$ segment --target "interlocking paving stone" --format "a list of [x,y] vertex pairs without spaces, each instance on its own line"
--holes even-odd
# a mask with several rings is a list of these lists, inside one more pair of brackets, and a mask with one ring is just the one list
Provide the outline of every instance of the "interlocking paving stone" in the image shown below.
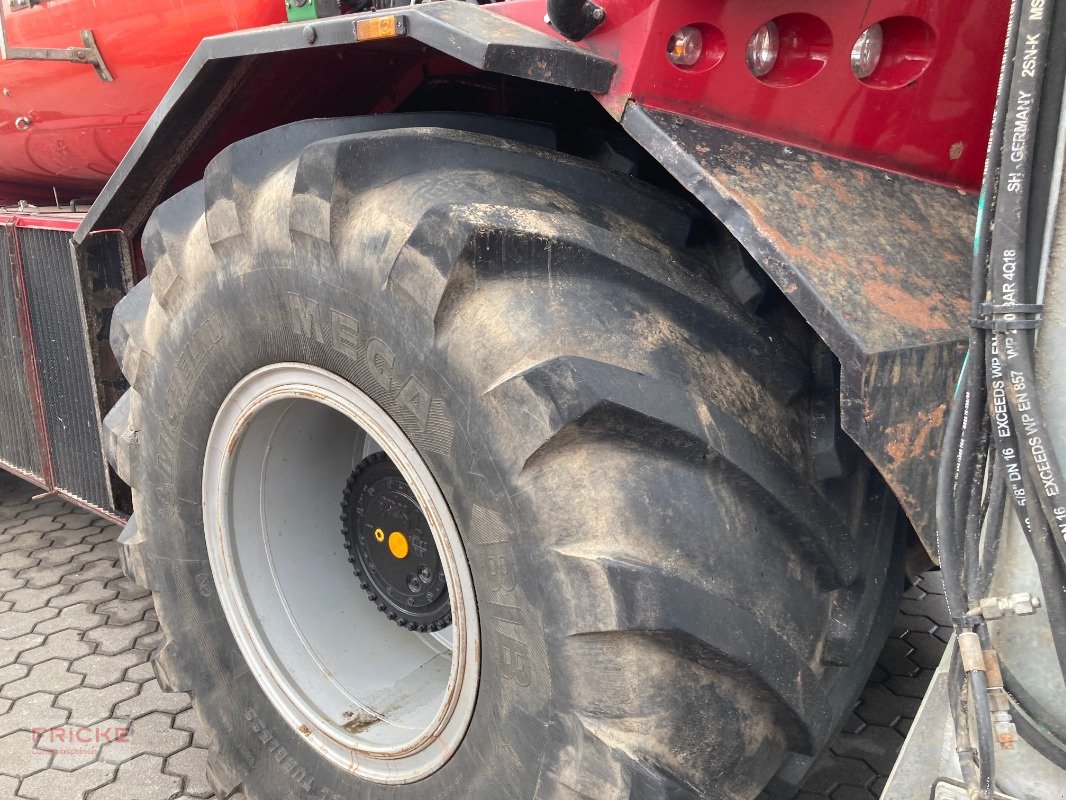
[[141,620],[130,624],[108,625],[101,625],[87,631],[85,635],[86,639],[98,643],[97,652],[112,655],[120,653],[130,649],[141,636],[155,631],[157,627],[156,622],[149,620]]
[[55,695],[43,692],[26,696],[14,702],[0,718],[0,737],[16,731],[32,732],[38,729],[49,728],[65,723],[69,714],[67,710],[54,708]]
[[[92,579],[69,586],[62,587],[65,593],[51,599],[47,605],[57,608],[64,608],[81,604],[90,605],[101,604],[118,597],[118,591],[107,587],[101,580]],[[79,565],[69,565],[75,567]]]
[[55,517],[55,521],[61,523],[65,529],[75,531],[91,527],[93,522],[93,517],[80,511],[77,511]]
[[[136,664],[128,669],[125,674],[125,680],[142,684],[155,679],[155,672],[150,660],[146,659],[141,663]],[[141,650],[132,650],[129,652],[140,653],[147,653],[150,657],[150,652]]]
[[174,714],[155,712],[146,715],[132,722],[127,742],[113,742],[105,745],[101,752],[101,759],[114,763],[121,763],[143,754],[149,754],[167,757],[188,748],[193,736],[187,731],[173,728]]
[[51,757],[51,753],[36,749],[34,745],[34,737],[30,731],[15,731],[0,739],[0,763],[4,772],[10,777],[27,777],[47,767]]
[[29,612],[18,612],[13,610],[0,615],[0,639],[8,639],[20,637],[32,631],[40,623],[58,616],[59,610],[45,607]]
[[170,798],[182,790],[182,777],[168,775],[163,772],[163,758],[151,755],[142,755],[119,766],[118,773],[115,781],[88,794],[89,800],[154,800],[158,798]]
[[[41,732],[37,739],[37,749],[53,751],[54,756],[49,768],[67,771],[77,770],[87,765],[102,761],[100,754],[104,747],[119,744],[129,747],[128,733],[132,722],[127,719],[109,719],[99,721],[91,725],[69,724]],[[128,759],[116,758],[106,762],[116,764]]]
[[53,768],[39,772],[23,781],[17,796],[29,800],[54,800],[58,798],[81,798],[89,791],[106,785],[114,780],[116,769],[112,764],[94,762],[69,772]]
[[169,693],[162,690],[157,680],[153,679],[141,685],[139,694],[119,704],[116,708],[115,713],[120,716],[127,716],[135,718],[154,710],[164,710],[174,714],[181,712],[190,707],[191,702],[187,694],[181,693]]
[[[101,689],[122,681],[125,675],[127,680],[137,680],[129,672],[133,667],[147,662],[150,656],[150,652],[139,650],[130,650],[114,655],[95,653],[80,658],[72,663],[72,670],[83,674],[86,678],[84,685],[91,688]],[[150,667],[145,680],[152,677]]]
[[[63,577],[60,582],[66,585],[78,584],[87,581],[98,581],[105,582],[123,578],[123,572],[115,559],[101,558],[86,562],[75,562],[83,565],[79,571]],[[117,529],[115,535],[117,536]]]
[[52,598],[64,591],[64,587],[54,584],[40,588],[35,588],[29,586],[6,593],[4,599],[12,603],[12,611],[31,611],[46,607]]
[[205,749],[208,745],[208,740],[206,734],[200,729],[195,710],[191,708],[175,716],[175,727],[191,732],[194,737],[194,744]]
[[0,570],[0,593],[5,593],[10,590],[20,588],[27,585],[28,579],[18,577],[18,573],[15,570],[9,569]]
[[17,534],[27,532],[41,533],[60,529],[63,524],[55,522],[54,518],[46,516],[43,514],[27,521],[17,527],[9,529],[8,533],[13,533]]
[[50,546],[33,551],[32,556],[38,559],[41,565],[50,566],[72,563],[75,557],[93,550],[93,545],[85,543],[80,543],[62,547]]
[[13,664],[23,652],[42,645],[47,640],[43,634],[28,633],[22,636],[7,640],[0,639],[0,664]]
[[213,796],[205,777],[206,763],[206,751],[200,747],[187,747],[166,759],[164,772],[184,778],[185,784],[185,791],[188,796],[199,798],[209,798]]
[[69,671],[69,662],[59,659],[52,659],[33,666],[25,677],[6,683],[0,692],[0,696],[10,699],[17,699],[36,692],[48,692],[56,695],[79,686],[83,680],[83,676]]
[[0,667],[0,687],[6,684],[25,677],[29,672],[29,667],[25,665],[16,663],[12,663]]
[[5,797],[16,797],[16,791],[19,784],[19,780],[8,776],[0,775],[0,796]]
[[60,578],[68,574],[75,573],[80,569],[80,565],[71,563],[57,565],[52,567],[32,569],[28,577],[23,580],[24,585],[34,590],[40,590],[50,586],[58,589],[57,594],[68,592],[68,588],[59,583]]
[[117,544],[118,527],[55,499],[29,500],[38,490],[0,472],[0,800],[175,800],[212,797],[204,776],[206,745],[187,695],[163,693],[148,660],[160,633],[149,593],[122,577]]
[[[64,630],[70,630],[89,631],[98,627],[106,621],[105,616],[93,613],[91,604],[83,603],[61,609],[45,609],[53,612],[52,617],[46,617],[44,621],[36,624],[33,630],[38,633],[52,634]],[[0,626],[4,617],[0,616]]]
[[118,704],[136,695],[139,689],[137,684],[123,681],[97,688],[83,687],[64,693],[57,698],[56,704],[60,707],[70,710],[72,714],[71,721],[78,724],[88,725],[110,717]]
[[83,641],[83,633],[73,630],[64,630],[48,637],[44,643],[39,646],[25,650],[17,659],[20,664],[35,665],[54,658],[60,658],[68,661],[93,653],[93,644]]
[[28,553],[22,550],[14,550],[16,551],[6,552],[0,555],[0,569],[8,569],[18,571],[35,566],[39,565],[39,560],[30,556]]
[[12,530],[8,532],[4,542],[0,544],[0,554],[16,553],[20,553],[24,554],[38,548],[41,543],[41,536],[36,532],[23,532],[20,525],[20,530],[16,531]]

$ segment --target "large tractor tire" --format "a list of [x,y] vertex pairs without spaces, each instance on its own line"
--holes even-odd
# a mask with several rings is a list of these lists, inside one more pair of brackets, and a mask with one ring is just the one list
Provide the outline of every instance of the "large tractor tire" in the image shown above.
[[[386,118],[297,123],[232,145],[214,160],[203,179],[158,207],[142,239],[149,275],[116,309],[111,341],[132,387],[106,419],[112,463],[133,488],[135,512],[121,539],[128,572],[153,592],[166,641],[153,659],[164,688],[190,692],[213,749],[207,775],[219,798],[241,789],[250,800],[301,798],[521,799],[750,798],[801,773],[847,713],[885,636],[895,594],[896,503],[866,464],[827,480],[812,459],[811,345],[803,334],[756,316],[715,284],[707,246],[689,246],[698,211],[640,182],[536,145],[537,131],[486,119]],[[439,605],[442,574],[449,594],[445,613]]]

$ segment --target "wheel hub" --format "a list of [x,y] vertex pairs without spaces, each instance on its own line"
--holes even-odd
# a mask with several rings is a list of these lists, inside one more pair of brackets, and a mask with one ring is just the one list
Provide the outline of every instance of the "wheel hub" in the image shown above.
[[452,618],[445,573],[428,523],[409,487],[400,472],[384,453],[374,453],[362,461],[353,472],[345,487],[341,517],[346,548],[361,586],[377,609],[401,627],[420,632],[436,632],[450,625]]
[[[222,607],[241,654],[266,698],[308,745],[357,777],[383,784],[403,784],[422,780],[445,764],[462,742],[476,703],[480,673],[480,632],[472,578],[459,531],[434,476],[404,432],[373,399],[339,376],[311,365],[285,362],[264,366],[242,379],[222,402],[213,424],[204,461],[203,510],[209,560]],[[337,523],[337,504],[353,476],[352,464],[360,464],[345,506],[353,524],[360,515],[374,524],[365,543],[366,562],[359,566],[411,621],[421,614],[427,631],[398,628],[366,600],[344,555],[359,565],[358,546],[345,555]],[[451,624],[445,631],[429,632],[430,612],[451,614]],[[403,581],[413,572],[420,580],[423,565],[428,578],[415,597]],[[358,525],[352,526],[352,542],[358,541]]]

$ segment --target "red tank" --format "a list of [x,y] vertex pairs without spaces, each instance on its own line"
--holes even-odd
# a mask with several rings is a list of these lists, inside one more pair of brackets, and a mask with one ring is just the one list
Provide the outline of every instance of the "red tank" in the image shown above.
[[39,0],[38,4],[14,11],[6,0],[2,4],[9,56],[18,56],[17,49],[82,47],[82,31],[91,31],[112,81],[103,81],[91,64],[9,58],[0,62],[0,200],[52,201],[54,188],[61,202],[92,197],[103,186],[196,46],[206,36],[281,22],[286,14],[283,0],[155,0],[149,3],[126,0]]

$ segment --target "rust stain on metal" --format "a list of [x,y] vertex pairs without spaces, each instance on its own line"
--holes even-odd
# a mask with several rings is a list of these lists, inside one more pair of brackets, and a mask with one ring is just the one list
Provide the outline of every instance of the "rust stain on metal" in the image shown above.
[[914,458],[925,456],[935,456],[939,451],[940,442],[937,436],[942,428],[947,407],[945,403],[941,403],[930,411],[921,413],[914,419],[903,421],[886,429],[887,436],[885,450],[893,462],[885,467],[891,470],[894,464],[902,463]]
[[343,725],[344,729],[353,734],[363,733],[383,720],[374,715],[364,712],[358,714],[353,714],[352,719]]
[[[679,146],[688,147],[721,198],[744,210],[750,232],[756,234],[762,249],[771,251],[759,261],[783,288],[800,275],[810,287],[814,303],[848,312],[855,322],[844,327],[868,353],[961,335],[966,326],[966,254],[973,216],[973,200],[957,192],[866,169],[806,152],[717,130],[716,135],[731,139],[718,148],[688,137],[701,134],[689,124],[673,135]],[[819,330],[828,341],[836,332]],[[758,255],[759,250],[734,233]]]
[[[937,305],[943,305],[935,300],[930,304],[927,298],[919,298],[896,285],[882,280],[874,279],[866,283],[865,289],[872,304],[885,313],[893,316],[903,323],[917,328],[923,325],[942,331],[950,331],[954,329],[954,320],[948,318],[939,311]],[[966,302],[960,298],[958,302],[960,311],[965,312]]]

